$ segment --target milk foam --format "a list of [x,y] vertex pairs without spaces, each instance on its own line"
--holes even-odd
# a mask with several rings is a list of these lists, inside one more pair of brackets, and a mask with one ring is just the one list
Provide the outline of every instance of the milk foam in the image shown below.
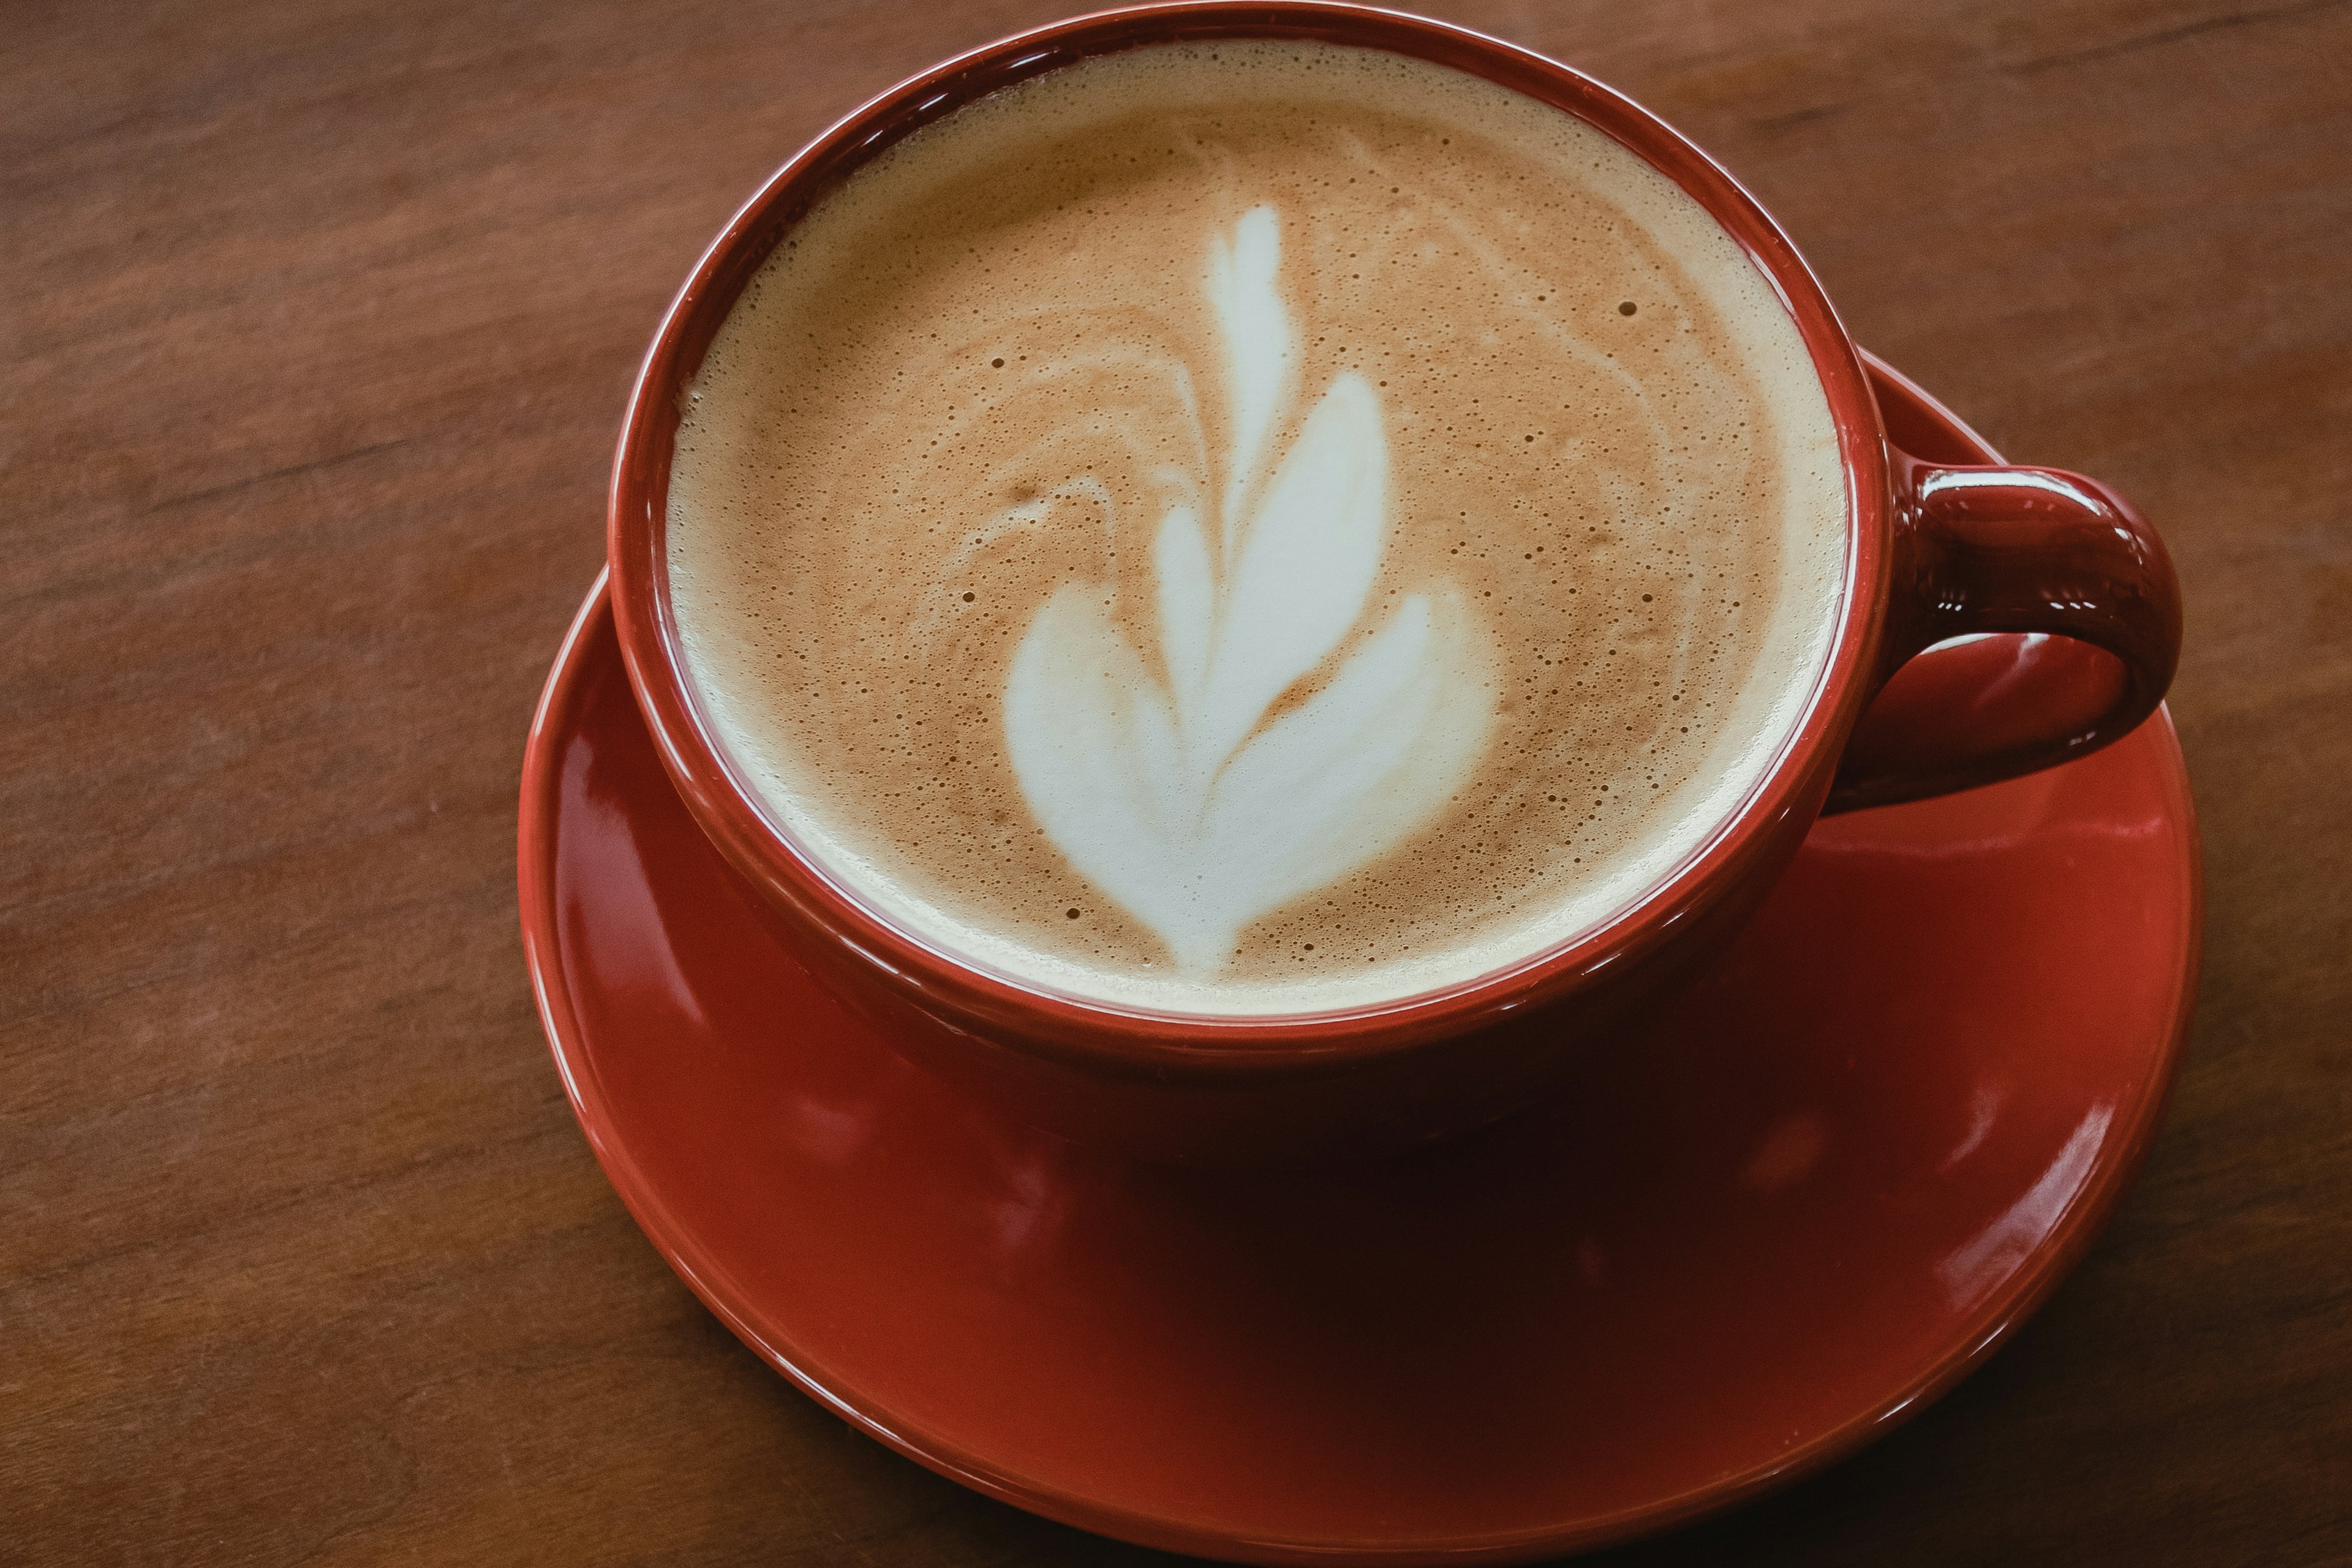
[[1465,980],[1572,935],[1673,869],[1754,786],[1810,700],[1843,584],[1843,486],[1825,399],[1772,288],[1691,199],[1597,132],[1490,84],[1385,55],[1302,44],[1149,48],[1051,73],[918,132],[818,206],[757,279],[711,347],[679,438],[668,517],[672,600],[705,711],[774,821],[877,911],[926,942],[1037,985],[1183,1013],[1292,1012],[1359,1005]]
[[1233,416],[1227,478],[1211,545],[1192,503],[1171,505],[1156,535],[1158,658],[1144,656],[1109,622],[1097,584],[1065,584],[1037,614],[1013,659],[1004,700],[1005,743],[1023,794],[1057,850],[1165,942],[1181,972],[1206,977],[1224,969],[1245,925],[1395,847],[1467,780],[1490,731],[1493,663],[1454,584],[1405,596],[1304,703],[1268,724],[1267,711],[1283,693],[1334,656],[1364,616],[1391,521],[1386,442],[1377,392],[1353,371],[1334,379],[1270,474],[1275,423],[1296,379],[1290,322],[1276,291],[1279,219],[1262,205],[1213,247],[1206,284],[1224,339],[1223,390]]

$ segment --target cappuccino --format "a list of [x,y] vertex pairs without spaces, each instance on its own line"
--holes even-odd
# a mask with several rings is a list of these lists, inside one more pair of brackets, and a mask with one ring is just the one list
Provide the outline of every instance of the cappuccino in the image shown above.
[[1558,944],[1623,907],[1698,850],[1771,768],[1819,683],[1845,585],[1845,494],[1831,413],[1801,338],[1771,285],[1697,203],[1626,149],[1568,114],[1484,80],[1386,53],[1301,43],[1230,42],[1143,48],[1063,68],[971,104],[893,146],[819,202],[745,289],[695,378],[677,442],[666,516],[668,587],[693,688],[723,751],[775,825],[850,895],[928,945],[1030,985],[1123,1005],[1188,1014],[1291,1014],[1378,1003],[1468,981]]

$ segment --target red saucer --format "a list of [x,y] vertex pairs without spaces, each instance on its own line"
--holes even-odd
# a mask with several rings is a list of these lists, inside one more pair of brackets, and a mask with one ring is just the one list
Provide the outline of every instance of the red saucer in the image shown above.
[[[525,759],[520,866],[526,952],[557,1063],[597,1157],[650,1238],[717,1314],[788,1377],[866,1431],[932,1468],[1024,1508],[1108,1534],[1168,1549],[1259,1563],[1518,1561],[1619,1540],[1733,1503],[1852,1450],[1960,1378],[2047,1295],[2105,1222],[2154,1133],[2189,1011],[2200,938],[2198,847],[2179,748],[2163,713],[2110,750],[2063,769],[1948,799],[1825,821],[1726,966],[1572,1100],[1480,1136],[1382,1165],[1300,1177],[1206,1176],[1131,1166],[967,1108],[819,992],[772,941],[670,790],[623,673],[601,580],[558,656]],[[1910,384],[1874,365],[1894,437],[1925,458],[1994,461],[1981,442]]]

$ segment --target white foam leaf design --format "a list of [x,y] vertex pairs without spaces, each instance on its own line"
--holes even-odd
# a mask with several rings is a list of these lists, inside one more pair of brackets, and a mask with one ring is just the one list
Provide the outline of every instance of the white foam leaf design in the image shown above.
[[1358,634],[1380,567],[1389,510],[1388,456],[1378,395],[1359,374],[1335,377],[1269,475],[1263,471],[1288,390],[1291,329],[1276,290],[1280,234],[1272,208],[1259,207],[1213,245],[1206,285],[1225,340],[1233,442],[1215,547],[1191,506],[1171,507],[1154,538],[1160,669],[1112,622],[1100,584],[1064,584],[1036,614],[1014,656],[1005,694],[1005,734],[1015,773],[1038,822],[1076,868],[1163,939],[1181,969],[1205,973],[1224,963],[1248,923],[1395,847],[1459,786],[1483,749],[1493,699],[1470,671],[1479,634],[1469,610],[1449,588],[1413,594],[1339,661],[1319,688],[1269,721],[1268,713]]
[[1203,757],[1223,758],[1248,733],[1270,702],[1332,652],[1359,617],[1378,571],[1386,517],[1387,456],[1377,402],[1363,378],[1351,374],[1339,377],[1318,406],[1275,478],[1229,571],[1224,617],[1192,739]]
[[1180,710],[1194,705],[1207,675],[1213,629],[1214,586],[1211,566],[1196,517],[1189,508],[1178,507],[1170,510],[1156,539],[1154,558],[1164,659],[1169,681]]
[[1222,545],[1230,552],[1247,495],[1282,398],[1288,390],[1291,330],[1276,288],[1280,255],[1278,221],[1272,207],[1260,206],[1241,218],[1231,239],[1213,239],[1207,289],[1224,337],[1230,370],[1228,400],[1233,429],[1227,472]]

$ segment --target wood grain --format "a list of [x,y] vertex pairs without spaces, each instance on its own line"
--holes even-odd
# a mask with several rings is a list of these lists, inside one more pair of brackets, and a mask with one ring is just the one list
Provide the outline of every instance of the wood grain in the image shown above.
[[[786,1388],[705,1313],[634,1229],[575,1131],[538,1032],[520,964],[511,864],[520,746],[546,662],[599,558],[602,489],[623,395],[656,316],[702,245],[763,174],[829,119],[933,58],[1057,13],[1055,0],[969,4],[12,4],[0,22],[0,1560],[28,1563],[1105,1563],[1150,1559],[977,1499],[885,1452]],[[1938,1407],[1858,1459],[1751,1510],[1606,1559],[1633,1563],[2321,1563],[2352,1553],[2352,8],[2338,0],[1973,0],[1955,4],[1468,1],[1432,8],[1569,60],[1633,93],[1717,154],[1783,219],[1856,331],[2020,458],[2095,472],[2137,500],[2171,541],[2189,594],[2188,647],[2174,696],[2207,836],[2210,934],[2201,1005],[2169,1124],[2112,1231],[2029,1331]]]

